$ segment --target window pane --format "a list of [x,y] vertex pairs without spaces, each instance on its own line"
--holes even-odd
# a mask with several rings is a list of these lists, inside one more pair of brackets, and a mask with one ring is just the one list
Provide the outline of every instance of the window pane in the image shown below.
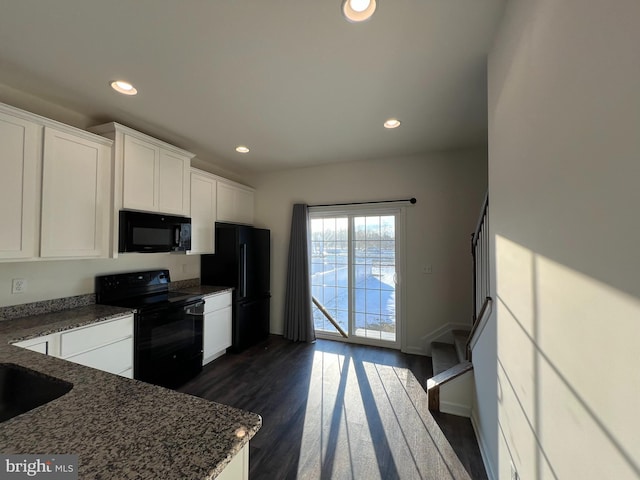
[[[345,331],[362,338],[396,342],[396,335],[396,257],[396,215],[361,215],[311,218],[312,266],[312,289],[315,296]],[[314,307],[314,319],[317,330],[327,332],[337,331],[318,309]]]
[[[345,293],[348,286],[348,274],[347,270],[348,258],[345,260],[347,250],[348,228],[348,218],[344,217],[338,218],[311,218],[311,234],[312,268],[311,274],[312,294],[336,320],[339,314],[344,317],[343,311],[347,311],[348,297]],[[322,331],[336,332],[335,328],[318,308],[314,306],[313,311],[315,329]],[[347,329],[348,317],[345,323],[343,328]]]
[[356,313],[355,336],[380,340],[395,341],[395,216],[391,215],[384,216],[370,215],[354,218],[353,246],[354,254],[353,276],[354,296],[354,304],[353,308]]

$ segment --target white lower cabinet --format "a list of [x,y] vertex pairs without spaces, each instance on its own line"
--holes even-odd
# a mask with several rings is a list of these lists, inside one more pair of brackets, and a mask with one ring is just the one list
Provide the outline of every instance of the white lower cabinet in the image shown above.
[[105,371],[109,373],[118,374],[131,370],[131,363],[130,354],[133,350],[133,339],[130,337],[83,352],[63,358],[66,360]]
[[117,374],[129,378],[133,378],[133,354],[134,350],[133,341],[134,326],[133,313],[113,319],[62,332],[34,338],[14,343],[13,345],[60,358],[111,373]]
[[60,358],[108,372],[132,378],[133,356],[133,340],[134,324],[133,315],[128,315],[114,320],[110,320],[60,333]]
[[228,291],[203,297],[205,304],[203,334],[203,365],[204,365],[225,354],[227,348],[231,346],[232,342],[232,314],[231,305],[232,299],[231,292]]
[[249,476],[249,443],[247,443],[233,458],[229,464],[225,468],[216,478],[216,480],[248,480]]
[[58,357],[59,355],[59,334],[50,334],[14,343],[13,345],[40,353]]

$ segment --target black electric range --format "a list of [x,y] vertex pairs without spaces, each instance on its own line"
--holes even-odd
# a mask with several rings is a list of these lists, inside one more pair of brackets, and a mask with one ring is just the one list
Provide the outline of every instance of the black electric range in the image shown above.
[[172,291],[169,290],[170,275],[168,270],[151,270],[146,271],[96,276],[96,303],[135,309],[134,324],[134,378],[151,383],[171,388],[178,387],[199,373],[202,368],[203,317],[204,307],[202,296]]

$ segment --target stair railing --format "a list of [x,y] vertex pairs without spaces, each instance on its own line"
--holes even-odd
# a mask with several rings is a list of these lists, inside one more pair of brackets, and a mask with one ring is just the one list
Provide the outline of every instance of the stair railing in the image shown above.
[[490,286],[490,241],[488,220],[489,210],[489,200],[487,191],[480,213],[476,228],[474,232],[471,236],[471,249],[473,264],[473,326],[467,344],[467,359],[471,359],[470,343],[474,335],[478,329],[478,325],[488,311],[487,309],[491,303]]
[[477,225],[475,230],[471,237],[471,250],[473,261],[473,318],[474,324],[478,318],[479,314],[486,297],[489,297],[490,281],[490,266],[489,261],[490,251],[490,247],[488,227],[488,192],[485,197]]

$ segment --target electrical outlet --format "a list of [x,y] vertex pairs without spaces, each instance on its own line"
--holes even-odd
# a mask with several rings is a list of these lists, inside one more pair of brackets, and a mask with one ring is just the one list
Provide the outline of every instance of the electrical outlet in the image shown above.
[[13,279],[12,282],[12,294],[19,294],[26,293],[27,289],[27,280],[25,279]]
[[433,272],[433,270],[432,265],[424,265],[422,270],[423,274],[432,274]]

